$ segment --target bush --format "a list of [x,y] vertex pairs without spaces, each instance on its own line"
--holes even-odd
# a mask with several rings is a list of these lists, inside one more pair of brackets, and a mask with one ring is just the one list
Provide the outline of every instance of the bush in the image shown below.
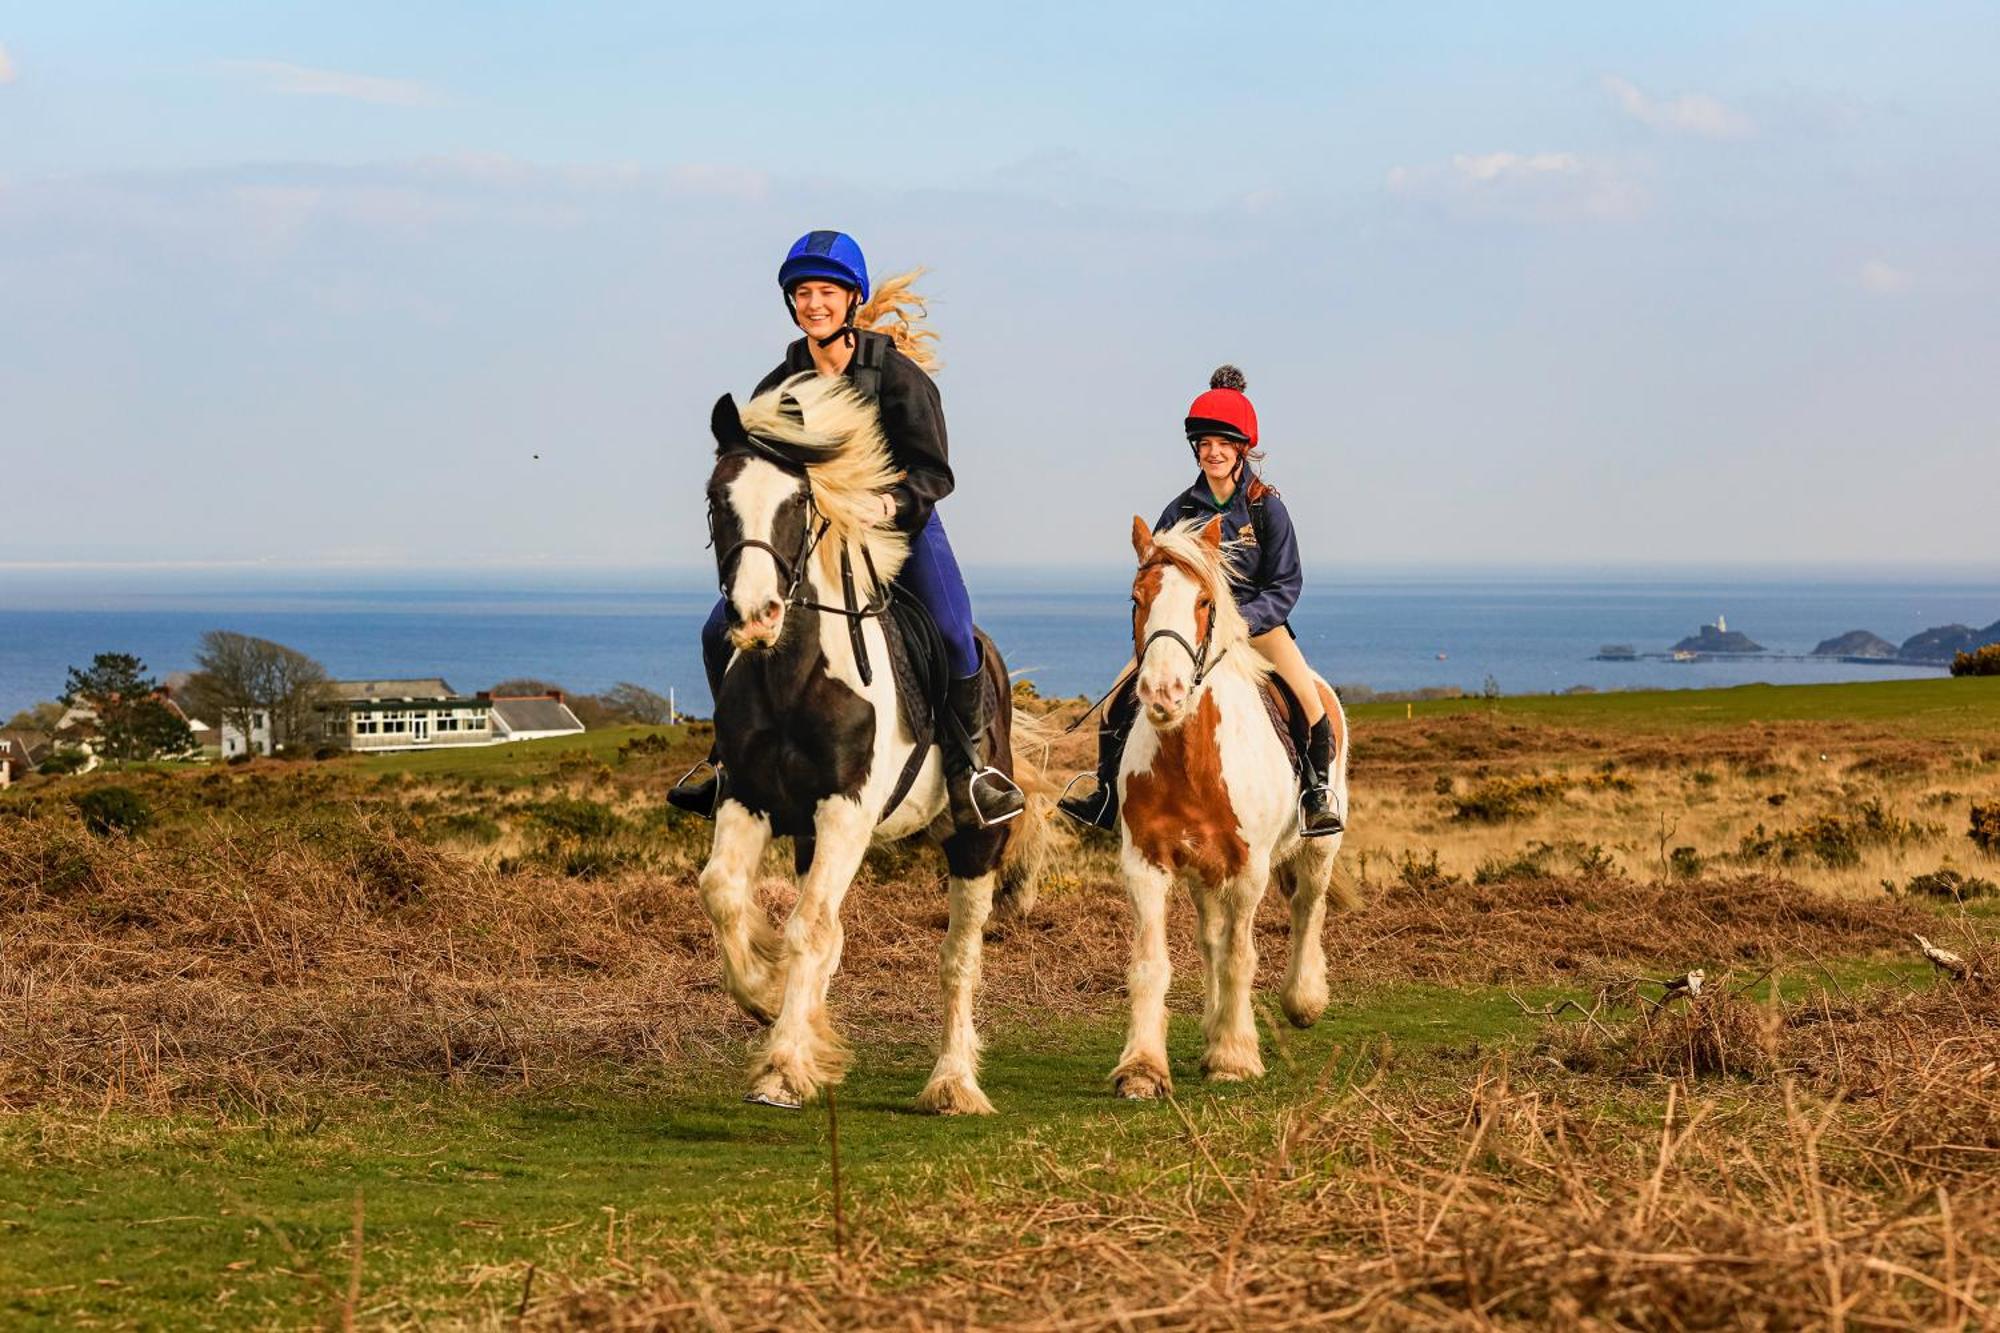
[[1486,885],[1520,879],[1548,878],[1559,874],[1573,873],[1589,879],[1624,879],[1623,873],[1609,853],[1599,844],[1566,840],[1552,844],[1535,840],[1510,858],[1493,858],[1481,863],[1475,871],[1474,884]]
[[1689,880],[1699,878],[1703,869],[1703,859],[1696,848],[1692,846],[1680,846],[1672,849],[1669,858],[1669,873],[1674,879]]
[[1414,853],[1405,851],[1397,863],[1397,881],[1403,888],[1419,893],[1444,889],[1462,883],[1461,878],[1442,869],[1436,849],[1430,849],[1427,860],[1418,860]]
[[2000,805],[1983,805],[1973,804],[1970,810],[1970,828],[1967,836],[1982,850],[1991,853],[2000,853]]
[[1495,778],[1482,782],[1466,795],[1454,799],[1452,817],[1458,821],[1498,823],[1517,818],[1557,799],[1572,788],[1594,791],[1632,792],[1635,788],[1633,780],[1607,770],[1600,770],[1579,780],[1557,775],[1528,775]]
[[490,817],[476,812],[457,812],[445,816],[436,822],[434,829],[437,836],[464,840],[481,845],[490,845],[500,840],[503,831],[499,823]]
[[1907,886],[1907,893],[1912,896],[1928,897],[1954,902],[2000,895],[2000,887],[1986,879],[1964,875],[1954,869],[1942,868],[1936,871],[1912,877]]
[[1970,652],[1959,652],[1955,654],[1950,668],[1952,676],[2000,676],[2000,642],[1984,646]]
[[1786,865],[1810,858],[1831,869],[1847,868],[1859,864],[1862,847],[1900,845],[1934,836],[1941,831],[1935,826],[1916,823],[1886,809],[1879,800],[1872,798],[1857,805],[1850,814],[1824,814],[1794,829],[1767,832],[1762,823],[1740,841],[1737,857],[1746,861],[1775,858]]
[[51,754],[43,760],[37,769],[41,774],[51,776],[64,776],[73,774],[80,770],[87,761],[86,756],[79,751],[61,751]]
[[648,733],[629,740],[619,746],[616,755],[620,763],[639,757],[667,755],[674,747],[667,736],[656,733]]
[[145,800],[135,791],[121,786],[107,786],[94,789],[77,797],[75,803],[86,826],[95,834],[105,837],[115,831],[129,836],[136,835],[152,824],[152,812]]
[[624,822],[617,813],[601,803],[581,798],[559,798],[535,804],[530,811],[531,818],[550,835],[558,840],[583,841],[611,838],[623,830]]

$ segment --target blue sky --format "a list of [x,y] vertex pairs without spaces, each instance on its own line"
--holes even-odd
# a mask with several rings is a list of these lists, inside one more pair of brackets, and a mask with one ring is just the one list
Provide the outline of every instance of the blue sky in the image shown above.
[[1153,514],[1191,475],[1178,418],[1218,361],[1243,365],[1312,570],[1380,564],[1995,564],[1992,499],[2000,422],[2000,9],[1970,5],[857,7],[843,19],[827,6],[66,5],[0,9],[0,477],[0,561],[412,566],[697,564],[707,404],[768,369],[788,335],[771,274],[793,235],[823,225],[856,232],[879,272],[927,263],[961,490],[943,512],[964,557],[981,564],[1120,561],[1130,513]]

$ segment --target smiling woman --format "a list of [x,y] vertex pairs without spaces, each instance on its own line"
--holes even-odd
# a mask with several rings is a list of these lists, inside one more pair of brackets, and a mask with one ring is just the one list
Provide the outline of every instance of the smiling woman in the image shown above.
[[[865,494],[869,519],[906,535],[908,555],[896,580],[898,588],[923,606],[942,638],[950,679],[947,702],[966,745],[946,747],[944,756],[954,819],[961,829],[978,829],[1016,817],[1026,805],[1024,795],[983,753],[978,740],[998,707],[962,574],[935,506],[954,490],[941,398],[931,377],[934,335],[916,325],[925,303],[910,287],[920,270],[900,275],[872,291],[863,251],[845,232],[810,231],[795,242],[779,270],[778,281],[788,314],[805,335],[791,344],[784,359],[758,386],[759,401],[782,385],[811,380],[838,380],[852,390],[855,400],[874,409],[870,428],[878,433],[893,471]],[[777,636],[782,617],[781,589],[774,586],[755,605],[718,602],[702,632],[703,657],[712,697],[719,698],[732,651]],[[710,778],[678,784],[668,798],[677,806],[711,818],[726,781],[718,766]]]

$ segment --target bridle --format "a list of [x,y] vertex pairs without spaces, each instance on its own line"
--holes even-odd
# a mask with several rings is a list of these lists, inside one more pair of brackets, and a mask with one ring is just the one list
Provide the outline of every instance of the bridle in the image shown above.
[[1227,647],[1211,661],[1209,657],[1215,623],[1215,616],[1212,608],[1209,619],[1198,644],[1191,643],[1183,634],[1171,628],[1162,628],[1151,631],[1140,645],[1135,664],[1142,664],[1153,643],[1161,639],[1169,639],[1183,648],[1192,659],[1193,669],[1190,690],[1200,686],[1209,672],[1227,655]]
[[[864,685],[872,682],[872,673],[863,633],[863,621],[885,615],[892,602],[892,591],[881,581],[866,542],[860,545],[869,584],[868,603],[857,607],[852,560],[846,543],[839,550],[843,605],[828,605],[804,594],[804,585],[810,560],[829,531],[832,523],[817,507],[809,474],[801,467],[763,447],[752,437],[753,451],[760,457],[800,478],[806,494],[807,525],[811,531],[794,563],[770,543],[754,538],[739,538],[718,556],[719,591],[727,600],[732,571],[744,550],[759,549],[771,556],[785,584],[784,604],[787,610],[800,609],[847,618],[857,666]],[[715,542],[715,507],[711,501],[708,516],[711,547]]]

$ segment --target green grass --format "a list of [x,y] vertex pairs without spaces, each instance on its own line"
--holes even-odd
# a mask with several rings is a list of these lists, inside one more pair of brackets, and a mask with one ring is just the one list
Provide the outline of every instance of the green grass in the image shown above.
[[[368,1319],[468,1318],[513,1308],[527,1265],[587,1280],[669,1244],[733,1236],[795,1249],[825,1245],[829,1202],[826,1106],[791,1113],[743,1105],[739,1068],[641,1070],[587,1089],[544,1092],[479,1085],[401,1084],[375,1099],[292,1106],[267,1116],[22,1113],[0,1123],[0,1326],[237,1326],[333,1322],[351,1270],[349,1241],[358,1191],[364,1223],[361,1314]],[[1155,1138],[1182,1132],[1174,1107],[1117,1102],[1105,1083],[1122,1041],[1122,1015],[1089,1025],[997,1027],[990,1033],[982,1083],[1002,1113],[992,1118],[935,1118],[910,1109],[931,1064],[927,1047],[862,1047],[837,1107],[849,1215],[893,1217],[893,1198],[940,1179],[1000,1190],[1028,1178],[1036,1153],[1112,1171],[1106,1145],[1133,1133]],[[1206,1086],[1196,1073],[1200,1035],[1192,1017],[1176,1017],[1169,1042],[1182,1108],[1199,1122],[1232,1109],[1264,1113],[1297,1100],[1332,1061],[1385,1051],[1396,1061],[1447,1048],[1468,1059],[1539,1030],[1501,988],[1401,985],[1340,998],[1312,1031],[1265,1030],[1270,1075],[1258,1084]],[[1841,960],[1831,970],[1841,984],[1921,975],[1904,964]],[[1790,998],[1816,990],[1821,979],[1792,967],[1779,980]],[[1584,995],[1574,990],[1537,988],[1520,993],[1531,1006]]]
[[658,735],[679,743],[686,735],[686,727],[646,726],[620,726],[591,731],[579,735],[474,747],[461,747],[371,755],[337,762],[363,773],[408,773],[421,778],[479,778],[506,783],[527,783],[551,774],[562,761],[580,758],[608,763],[615,761],[619,747],[643,736]]
[[1409,716],[1428,718],[1461,714],[1490,714],[1506,720],[1538,722],[1582,728],[1677,730],[1768,722],[1859,722],[1919,735],[2000,736],[2000,678],[1946,678],[1815,685],[1750,685],[1721,689],[1653,690],[1580,695],[1506,696],[1496,700],[1473,698],[1354,705],[1349,714],[1359,723],[1394,722]]
[[[716,1230],[802,1244],[827,1214],[826,1109],[785,1113],[741,1104],[742,1074],[732,1066],[673,1076],[643,1071],[622,1085],[561,1094],[407,1084],[376,1101],[290,1109],[266,1119],[20,1114],[0,1126],[0,1324],[228,1325],[307,1322],[332,1312],[346,1286],[355,1191],[364,1207],[363,1309],[382,1315],[464,1315],[517,1298],[524,1263],[586,1275],[606,1269],[606,1227],[615,1215],[621,1238],[704,1237]],[[1000,1116],[941,1120],[909,1109],[931,1063],[928,1049],[863,1047],[839,1101],[844,1176],[857,1209],[929,1172],[1004,1181],[1028,1142],[1073,1161],[1095,1158],[1110,1135],[1176,1132],[1172,1108],[1116,1102],[1105,1085],[1123,1033],[1111,1022],[1052,1030],[1021,1025],[992,1032],[982,1080]],[[1200,1034],[1192,1018],[1174,1021],[1171,1048],[1182,1099],[1198,1116],[1211,1101],[1279,1103],[1303,1092],[1337,1046],[1352,1052],[1386,1039],[1398,1050],[1505,1038],[1531,1026],[1502,991],[1399,986],[1332,1009],[1316,1029],[1265,1043],[1273,1072],[1262,1084],[1205,1088],[1196,1072]],[[474,1295],[481,1271],[496,1280]]]

